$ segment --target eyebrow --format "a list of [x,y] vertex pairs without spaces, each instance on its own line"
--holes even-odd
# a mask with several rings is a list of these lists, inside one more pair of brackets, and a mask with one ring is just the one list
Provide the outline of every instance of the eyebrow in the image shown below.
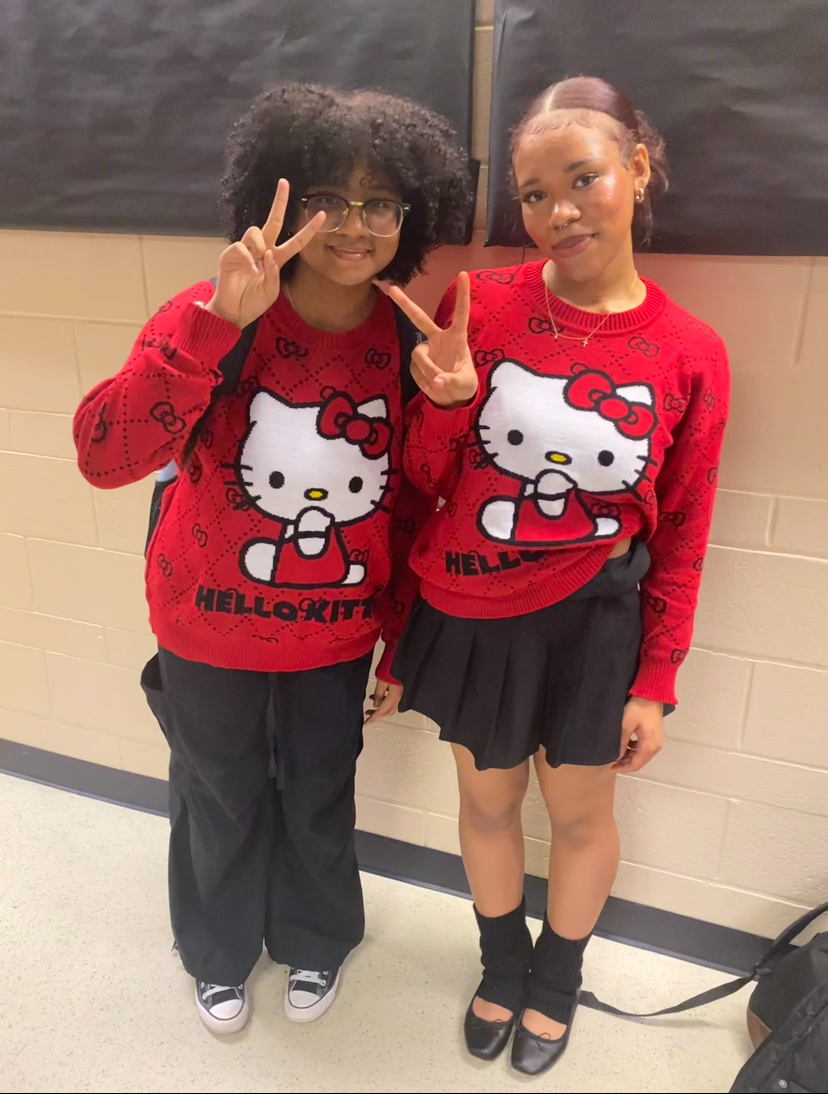
[[[569,174],[573,173],[593,162],[588,159],[581,159],[570,164],[564,169],[564,173]],[[534,177],[523,181],[518,184],[520,189],[533,185],[539,185],[542,181],[540,178]]]
[[591,159],[581,159],[570,164],[565,170],[566,174],[572,173],[591,163]]

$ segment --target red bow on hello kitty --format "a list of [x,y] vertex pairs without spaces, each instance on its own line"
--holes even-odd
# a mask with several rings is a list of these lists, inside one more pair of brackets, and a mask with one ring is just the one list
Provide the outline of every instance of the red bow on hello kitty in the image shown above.
[[576,409],[597,412],[601,417],[612,422],[622,435],[632,440],[643,440],[650,436],[658,423],[653,412],[646,404],[627,400],[617,389],[611,377],[601,371],[585,369],[567,383],[564,393],[566,403]]
[[335,392],[330,395],[322,406],[318,419],[318,428],[321,435],[327,439],[343,438],[350,443],[359,446],[364,456],[370,459],[376,459],[384,455],[388,450],[392,437],[390,425],[383,419],[369,417],[361,413],[356,403],[345,393]]

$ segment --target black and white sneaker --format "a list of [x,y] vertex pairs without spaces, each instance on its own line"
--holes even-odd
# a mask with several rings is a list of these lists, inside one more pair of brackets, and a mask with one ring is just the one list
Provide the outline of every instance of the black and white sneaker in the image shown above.
[[231,1034],[240,1031],[246,1024],[249,1014],[249,1002],[244,985],[236,987],[204,983],[196,981],[195,988],[195,996],[198,1013],[205,1026],[215,1034]]
[[341,978],[341,970],[313,971],[291,967],[285,998],[285,1014],[293,1022],[312,1022],[324,1015],[334,1002]]

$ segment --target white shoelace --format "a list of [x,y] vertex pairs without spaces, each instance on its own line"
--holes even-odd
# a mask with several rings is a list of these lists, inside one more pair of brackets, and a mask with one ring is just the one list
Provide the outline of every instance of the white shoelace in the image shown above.
[[323,988],[327,986],[327,977],[325,972],[297,969],[291,976],[291,983],[294,987],[297,981],[301,980],[307,982],[313,983]]
[[201,994],[205,1001],[209,1001],[213,995],[224,992],[233,992],[240,994],[241,989],[236,986],[230,986],[211,984],[207,984],[201,983]]

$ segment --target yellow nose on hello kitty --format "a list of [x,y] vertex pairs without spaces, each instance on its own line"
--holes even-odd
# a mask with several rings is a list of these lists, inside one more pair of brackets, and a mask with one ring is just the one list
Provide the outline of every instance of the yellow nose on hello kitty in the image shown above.
[[304,492],[304,497],[310,501],[321,501],[327,499],[328,495],[328,491],[323,489],[311,488]]
[[570,456],[566,454],[554,451],[550,451],[545,454],[545,459],[550,462],[560,465],[569,465],[572,461]]

